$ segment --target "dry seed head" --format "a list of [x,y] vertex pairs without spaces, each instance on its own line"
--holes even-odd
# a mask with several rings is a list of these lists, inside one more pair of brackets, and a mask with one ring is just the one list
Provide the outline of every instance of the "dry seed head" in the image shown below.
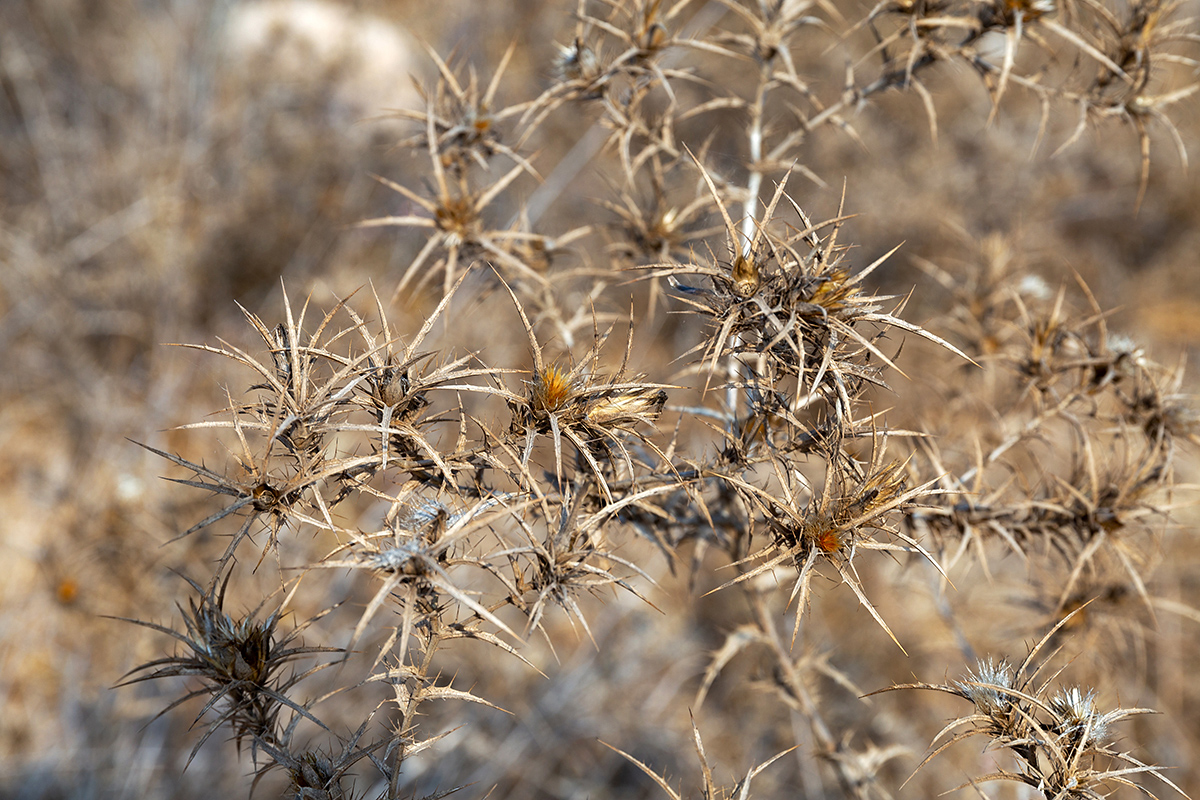
[[446,503],[432,497],[420,497],[417,501],[404,506],[404,512],[398,521],[405,526],[415,530],[428,530],[433,531],[440,527],[453,526],[463,514],[454,510]]
[[1108,719],[1097,711],[1096,693],[1093,689],[1085,692],[1077,686],[1060,691],[1051,698],[1049,706],[1057,718],[1057,729],[1060,734],[1071,735],[1086,734],[1088,742],[1100,742],[1107,736]]
[[485,104],[480,106],[467,108],[462,115],[463,123],[457,136],[460,146],[469,146],[481,142],[488,133],[494,129],[495,119]]
[[1004,690],[1015,687],[1015,678],[1012,665],[1005,661],[997,663],[990,659],[978,662],[975,674],[967,673],[967,679],[958,681],[957,687],[964,697],[972,702],[979,713],[987,717],[1001,730],[1006,729],[1013,717],[1013,696]]
[[340,772],[329,759],[317,753],[305,752],[287,769],[296,797],[313,798],[335,798],[344,796],[340,786]]
[[279,439],[295,454],[306,454],[310,456],[317,456],[321,450],[324,439],[324,432],[320,427],[308,423],[304,418],[300,418],[279,434]]
[[401,371],[393,367],[384,367],[370,381],[374,384],[376,397],[383,406],[395,406],[400,404],[408,394],[410,383],[409,378]]
[[804,301],[820,307],[827,313],[835,314],[854,302],[861,293],[860,287],[850,282],[850,274],[848,270],[838,268],[832,270],[825,275],[819,276],[815,283],[806,288],[807,297],[803,297]]
[[438,227],[446,236],[447,244],[451,246],[460,244],[472,238],[478,226],[478,214],[473,201],[469,196],[458,198],[449,198],[435,209],[435,214]]
[[531,387],[530,407],[536,413],[553,413],[563,410],[573,398],[575,386],[569,375],[556,365],[550,365],[535,373]]
[[803,535],[819,550],[826,555],[832,555],[842,550],[848,539],[847,532],[832,524],[832,521],[827,518],[819,518],[815,523],[806,524],[803,528]]
[[957,687],[962,693],[964,697],[974,703],[979,712],[989,716],[1004,712],[1012,706],[1012,697],[999,689],[1014,688],[1014,677],[1012,667],[1006,660],[996,663],[990,658],[978,663],[974,674],[968,673],[968,680],[957,682]]
[[600,60],[596,53],[577,36],[571,45],[559,46],[559,52],[554,67],[554,71],[561,81],[573,81],[590,82],[600,74]]
[[383,420],[384,409],[392,408],[392,420],[408,421],[430,403],[423,390],[413,391],[413,381],[407,370],[389,364],[379,368],[368,374],[367,383],[369,400],[376,413],[377,419]]
[[375,553],[366,553],[362,555],[363,564],[370,569],[376,569],[383,573],[413,576],[424,574],[426,570],[422,558],[422,550],[415,542],[410,542]]
[[219,612],[208,621],[214,626],[205,631],[206,637],[203,643],[208,661],[213,670],[208,677],[221,682],[246,682],[257,685],[265,683],[270,673],[272,665],[271,656],[276,617],[272,616],[262,621],[247,619],[236,622]]
[[732,277],[736,293],[744,298],[752,296],[758,289],[761,282],[759,269],[752,259],[739,254],[734,261],[732,269]]
[[253,505],[256,510],[264,512],[274,510],[280,503],[284,501],[284,497],[280,491],[267,482],[263,481],[253,486],[250,491],[253,498],[254,498]]
[[863,483],[854,494],[845,499],[842,514],[845,521],[867,515],[884,506],[903,493],[905,485],[905,475],[903,462],[893,461],[872,474]]
[[644,389],[633,389],[599,397],[590,404],[586,413],[587,422],[598,427],[609,425],[624,425],[642,422],[652,425],[660,415],[667,398],[665,390]]

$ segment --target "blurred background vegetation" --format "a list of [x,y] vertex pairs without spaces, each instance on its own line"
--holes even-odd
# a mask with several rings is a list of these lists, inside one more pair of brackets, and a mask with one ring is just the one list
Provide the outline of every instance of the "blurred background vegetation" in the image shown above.
[[[325,306],[369,282],[389,291],[423,242],[414,234],[351,228],[357,220],[405,212],[400,198],[371,179],[375,173],[409,186],[425,165],[394,144],[410,131],[385,111],[421,103],[412,84],[436,73],[421,43],[489,73],[512,42],[517,45],[500,94],[505,102],[531,99],[549,84],[557,46],[571,41],[573,2],[369,1],[4,0],[0,10],[0,587],[0,798],[208,797],[244,794],[249,763],[218,735],[182,770],[194,741],[188,712],[151,720],[168,700],[158,687],[111,690],[128,668],[161,654],[164,639],[104,615],[169,621],[188,566],[211,556],[211,542],[168,542],[212,509],[204,500],[159,479],[168,467],[131,438],[201,462],[223,458],[204,437],[171,427],[201,419],[224,404],[225,364],[163,343],[249,341],[237,303],[271,322],[280,316],[280,284]],[[1012,91],[989,125],[990,99],[975,77],[948,67],[928,79],[939,118],[936,144],[920,99],[898,91],[875,98],[852,118],[862,142],[824,130],[807,144],[805,163],[820,180],[794,180],[800,200],[814,219],[836,214],[845,181],[850,233],[865,265],[903,240],[902,250],[871,277],[881,290],[914,294],[905,316],[920,323],[945,311],[953,299],[920,266],[1022,262],[1054,288],[1083,277],[1116,330],[1131,334],[1164,364],[1195,359],[1200,343],[1200,182],[1184,171],[1167,136],[1154,136],[1146,198],[1135,216],[1140,157],[1136,132],[1119,124],[1087,129],[1081,140],[1052,158],[1077,121],[1056,114],[1038,151],[1038,104]],[[576,636],[546,679],[511,665],[475,673],[479,694],[504,696],[519,722],[472,709],[470,729],[427,758],[428,790],[452,780],[516,797],[653,796],[658,789],[595,739],[611,742],[675,778],[695,771],[685,712],[718,640],[708,633],[737,625],[722,595],[699,599],[653,594],[664,615],[626,599],[593,609],[593,642]],[[1090,657],[1140,676],[1139,695],[1119,700],[1169,711],[1168,717],[1138,720],[1139,740],[1184,788],[1200,786],[1200,627],[1193,611],[1102,628]],[[911,677],[919,665],[901,661],[854,603],[822,611],[822,624],[836,633],[838,663],[867,692]],[[728,706],[742,724],[704,732],[707,744],[744,770],[773,754],[754,721],[770,717],[770,696],[743,688],[757,677],[749,661],[713,687],[708,706]],[[1181,491],[1174,529],[1153,573],[1154,594],[1187,609],[1200,606],[1200,555],[1191,496]],[[949,648],[929,597],[877,596],[901,640]],[[1030,635],[1010,587],[960,584],[962,600],[998,609],[979,628],[1018,645]],[[538,225],[553,232],[591,214],[612,189],[586,165]],[[910,739],[915,755],[888,773],[898,788],[936,728],[910,731],[902,703],[878,697],[868,740]],[[1192,156],[1200,139],[1199,103],[1191,102],[1171,114]],[[814,50],[797,67],[836,88],[843,65]],[[561,160],[581,134],[578,126],[546,137],[548,165]],[[832,706],[856,719],[854,694],[831,684]],[[1193,450],[1178,466],[1183,483],[1197,479]],[[422,315],[420,303],[396,311],[393,323]],[[518,185],[509,212],[536,187]],[[915,783],[897,796],[922,797],[926,785]],[[493,335],[483,319],[467,338]],[[762,795],[783,794],[763,774]],[[794,794],[818,797],[815,782]],[[506,338],[522,348],[520,328]]]

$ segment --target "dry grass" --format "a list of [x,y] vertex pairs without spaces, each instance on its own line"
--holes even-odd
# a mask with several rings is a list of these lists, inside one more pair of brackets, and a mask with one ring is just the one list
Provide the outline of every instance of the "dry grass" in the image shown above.
[[1194,796],[1200,777],[1195,481],[1200,424],[1186,367],[1200,299],[1194,276],[1200,195],[1181,167],[1197,138],[1194,2],[779,2],[619,0],[550,4],[260,2],[187,6],[47,0],[0,7],[0,435],[3,445],[0,797],[184,797],[255,793],[305,797],[928,797],[949,791],[992,797]]

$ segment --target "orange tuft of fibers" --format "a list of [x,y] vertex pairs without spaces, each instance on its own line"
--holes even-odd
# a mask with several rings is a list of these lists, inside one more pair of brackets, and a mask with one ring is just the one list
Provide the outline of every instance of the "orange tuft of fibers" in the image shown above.
[[825,528],[815,532],[813,537],[816,547],[826,554],[832,554],[840,550],[842,546],[842,537],[840,532],[835,528]]
[[562,410],[572,398],[573,386],[568,375],[560,368],[554,365],[545,367],[542,371],[535,373],[532,388],[531,406],[535,411],[548,412],[554,412]]

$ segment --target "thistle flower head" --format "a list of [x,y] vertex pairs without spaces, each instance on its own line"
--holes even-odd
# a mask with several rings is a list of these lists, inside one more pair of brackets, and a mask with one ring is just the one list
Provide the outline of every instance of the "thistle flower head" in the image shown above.
[[552,364],[535,371],[530,387],[529,407],[535,415],[549,414],[561,411],[568,407],[574,396],[576,384],[571,374],[557,365]]
[[193,750],[192,756],[224,722],[232,726],[237,741],[248,736],[255,744],[273,737],[279,712],[285,707],[302,714],[309,713],[286,697],[286,693],[307,674],[282,676],[283,668],[303,655],[333,651],[329,648],[289,646],[300,629],[278,636],[276,630],[280,617],[278,610],[260,618],[257,609],[239,618],[227,614],[223,607],[229,577],[228,573],[224,581],[207,590],[185,577],[200,596],[189,601],[190,611],[184,615],[185,634],[153,623],[134,620],[127,621],[170,635],[185,646],[189,652],[152,661],[131,670],[127,684],[168,677],[187,676],[199,678],[204,686],[188,695],[207,694],[212,697],[200,714],[219,706],[220,712]]
[[979,712],[988,716],[994,716],[1007,712],[1013,704],[1013,696],[1002,690],[1014,688],[1015,677],[1012,666],[1005,659],[997,663],[990,658],[978,662],[975,673],[968,673],[968,678],[955,684],[960,691],[963,697],[973,702]]
[[1079,687],[1070,687],[1061,690],[1052,697],[1049,704],[1057,722],[1056,728],[1059,734],[1074,737],[1083,737],[1086,743],[1103,741],[1107,737],[1109,719],[1098,711],[1095,690],[1089,689],[1085,691]]
[[363,565],[371,569],[390,574],[400,574],[410,576],[422,574],[424,570],[421,560],[423,550],[417,543],[407,542],[396,546],[383,549],[377,552],[367,552],[360,554]]

